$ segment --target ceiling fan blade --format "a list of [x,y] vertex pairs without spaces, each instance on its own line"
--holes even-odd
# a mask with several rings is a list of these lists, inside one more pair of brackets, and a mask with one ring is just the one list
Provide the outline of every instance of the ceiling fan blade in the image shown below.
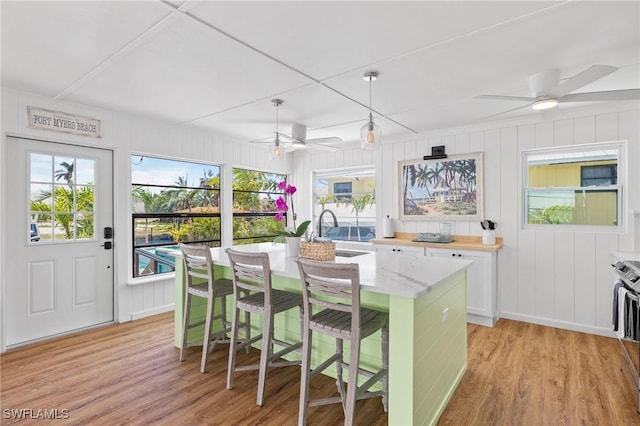
[[473,98],[476,99],[499,100],[500,100],[527,102],[534,102],[535,100],[534,98],[524,97],[511,96],[495,95],[480,95]]
[[562,102],[577,102],[600,101],[612,101],[633,100],[640,99],[640,89],[626,89],[622,90],[618,90],[594,92],[590,92],[570,94],[564,96],[559,99]]
[[605,65],[594,65],[565,81],[557,87],[549,92],[546,96],[554,98],[559,98],[597,80],[619,69],[617,67]]
[[310,149],[314,149],[326,151],[336,151],[340,149],[338,146],[320,144],[316,143],[314,143],[309,145]]
[[475,121],[479,122],[483,122],[496,117],[515,111],[521,109],[529,107],[532,103],[531,101],[531,103],[513,108],[508,110],[504,111],[484,117],[478,120]]
[[248,143],[272,143],[274,142],[272,138],[263,138],[261,139],[260,139],[248,141]]
[[309,139],[305,142],[318,145],[322,145],[333,144],[342,143],[343,141],[341,138],[337,137],[323,137],[321,138],[317,138]]

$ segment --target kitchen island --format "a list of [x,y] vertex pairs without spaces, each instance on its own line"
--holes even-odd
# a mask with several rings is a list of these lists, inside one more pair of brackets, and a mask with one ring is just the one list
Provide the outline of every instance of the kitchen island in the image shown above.
[[[351,257],[336,257],[335,263],[355,263],[359,264],[363,306],[389,311],[389,425],[432,424],[436,422],[466,370],[467,341],[466,328],[466,270],[473,262],[465,259],[427,258],[420,256],[397,256],[390,253],[373,252]],[[287,257],[283,244],[262,243],[233,247],[239,250],[269,252],[274,288],[301,292],[297,265],[292,257]],[[299,314],[293,310],[276,316],[275,333],[289,341],[299,340]],[[361,351],[361,362],[365,367],[374,368],[380,365],[380,335],[378,333],[364,340]],[[182,262],[176,261],[176,346],[180,346],[184,285]],[[313,363],[334,352],[335,342],[316,332],[314,336]],[[212,248],[211,252],[218,276],[231,277],[228,258],[223,248]],[[252,317],[252,327],[259,328],[259,317],[253,325]]]

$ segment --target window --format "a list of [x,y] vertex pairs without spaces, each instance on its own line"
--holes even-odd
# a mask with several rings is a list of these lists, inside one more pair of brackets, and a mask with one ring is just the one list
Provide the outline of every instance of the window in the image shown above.
[[337,199],[342,200],[349,200],[352,195],[352,182],[335,182],[333,191]]
[[173,246],[181,242],[205,244],[214,247],[220,246],[221,229],[220,210],[220,166],[133,155],[131,155],[133,244],[132,250],[133,264],[133,276],[137,277],[172,272],[175,268],[175,261],[163,248]]
[[316,233],[334,240],[356,241],[365,242],[375,238],[376,211],[375,196],[375,168],[368,166],[355,168],[318,172],[314,172],[313,183],[313,221],[318,224],[322,212],[329,210],[322,217],[322,223],[315,229]]
[[585,166],[581,166],[581,186],[600,186],[617,185],[617,164],[605,164],[607,165]]
[[25,230],[25,236],[29,235],[29,243],[37,243],[41,242],[56,243],[72,240],[89,240],[94,239],[95,160],[88,158],[71,157],[32,152],[29,159],[30,175],[30,228]]
[[278,222],[274,220],[274,216],[277,211],[275,201],[283,192],[277,189],[278,182],[286,179],[286,175],[262,172],[253,170],[233,168],[233,245],[272,241],[284,228],[284,222]]
[[525,225],[563,225],[567,227],[576,226],[581,228],[588,226],[613,228],[621,225],[621,185],[619,185],[618,172],[621,168],[624,147],[622,143],[600,143],[595,144],[526,151],[524,153],[525,187]]

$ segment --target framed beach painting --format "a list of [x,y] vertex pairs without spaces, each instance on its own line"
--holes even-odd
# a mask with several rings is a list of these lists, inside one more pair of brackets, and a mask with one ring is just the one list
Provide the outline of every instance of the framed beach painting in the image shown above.
[[483,180],[482,167],[482,152],[469,154],[451,155],[446,158],[403,161],[399,163],[399,220],[482,220],[483,210],[482,184]]

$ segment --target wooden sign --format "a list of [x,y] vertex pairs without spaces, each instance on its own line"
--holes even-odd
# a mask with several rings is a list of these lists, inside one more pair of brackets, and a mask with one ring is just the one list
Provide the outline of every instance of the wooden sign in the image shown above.
[[100,120],[92,118],[55,111],[31,106],[27,106],[28,118],[28,124],[29,128],[48,130],[92,137],[101,138],[100,131]]

